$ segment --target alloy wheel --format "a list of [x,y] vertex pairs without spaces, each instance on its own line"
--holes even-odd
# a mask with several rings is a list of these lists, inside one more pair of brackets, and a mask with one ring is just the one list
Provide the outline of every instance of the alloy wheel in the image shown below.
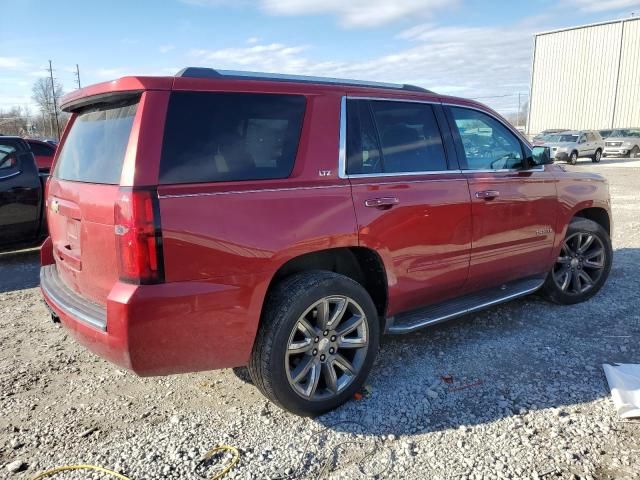
[[606,263],[606,251],[602,242],[598,236],[591,233],[578,232],[569,236],[564,242],[559,256],[554,266],[552,274],[555,283],[563,292],[573,295],[577,295],[587,292],[597,284],[604,271]]
[[327,296],[314,303],[299,317],[290,335],[285,356],[285,370],[290,385],[296,393],[305,399],[314,401],[327,399],[336,396],[351,384],[360,371],[364,363],[369,345],[369,334],[367,320],[363,310],[353,299],[345,296]]

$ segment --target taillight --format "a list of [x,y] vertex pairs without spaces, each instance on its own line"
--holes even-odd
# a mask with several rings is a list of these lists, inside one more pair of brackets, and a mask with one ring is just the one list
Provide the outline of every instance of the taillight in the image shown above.
[[164,281],[162,250],[162,239],[160,226],[159,209],[157,194],[155,190],[147,189],[133,189],[124,187],[120,190],[114,213],[114,226],[119,267],[120,280],[130,283],[141,284],[160,283]]

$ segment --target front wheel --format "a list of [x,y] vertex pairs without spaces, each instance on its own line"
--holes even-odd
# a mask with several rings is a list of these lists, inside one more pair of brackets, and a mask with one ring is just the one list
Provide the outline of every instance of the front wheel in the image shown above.
[[585,301],[595,295],[604,284],[609,274],[612,262],[612,248],[609,236],[602,226],[593,221],[583,218],[574,218],[570,224],[559,255],[541,290],[545,296],[552,301],[559,304],[573,304]]
[[601,160],[602,155],[602,151],[599,149],[597,150],[596,150],[595,154],[592,160],[595,163],[599,163]]
[[572,152],[569,158],[569,162],[571,165],[575,165],[577,164],[578,156],[578,152],[574,151],[575,152]]
[[638,158],[640,158],[640,147],[637,146],[637,145],[633,147],[633,148],[629,153],[629,158],[633,159]]
[[298,415],[315,416],[335,408],[350,399],[362,385],[370,371],[378,349],[380,330],[377,312],[370,296],[360,284],[345,276],[325,271],[313,271],[294,275],[285,279],[272,290],[266,303],[256,341],[249,364],[249,371],[254,383],[265,396],[282,408]]

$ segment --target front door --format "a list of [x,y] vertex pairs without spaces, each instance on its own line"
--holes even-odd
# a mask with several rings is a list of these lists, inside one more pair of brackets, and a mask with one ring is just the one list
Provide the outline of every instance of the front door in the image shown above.
[[387,270],[389,297],[388,313],[391,315],[456,296],[466,281],[469,264],[471,231],[471,208],[466,178],[456,169],[454,148],[440,104],[405,102],[391,100],[365,100],[349,99],[347,103],[346,172],[351,182],[353,199],[357,220],[360,245],[376,250],[381,256]]
[[547,272],[551,267],[551,257],[554,240],[557,210],[556,182],[552,173],[545,171],[544,167],[523,168],[523,159],[531,155],[529,149],[509,127],[487,112],[461,107],[448,107],[448,117],[453,128],[462,169],[468,180],[472,204],[473,229],[471,258],[467,291],[473,291],[502,284],[513,280]]

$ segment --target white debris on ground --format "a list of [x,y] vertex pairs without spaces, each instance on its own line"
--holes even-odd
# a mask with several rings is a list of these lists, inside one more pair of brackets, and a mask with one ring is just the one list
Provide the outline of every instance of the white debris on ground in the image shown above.
[[640,417],[640,364],[624,364],[612,365],[604,364],[603,367],[615,406],[618,413],[621,418],[629,418]]

